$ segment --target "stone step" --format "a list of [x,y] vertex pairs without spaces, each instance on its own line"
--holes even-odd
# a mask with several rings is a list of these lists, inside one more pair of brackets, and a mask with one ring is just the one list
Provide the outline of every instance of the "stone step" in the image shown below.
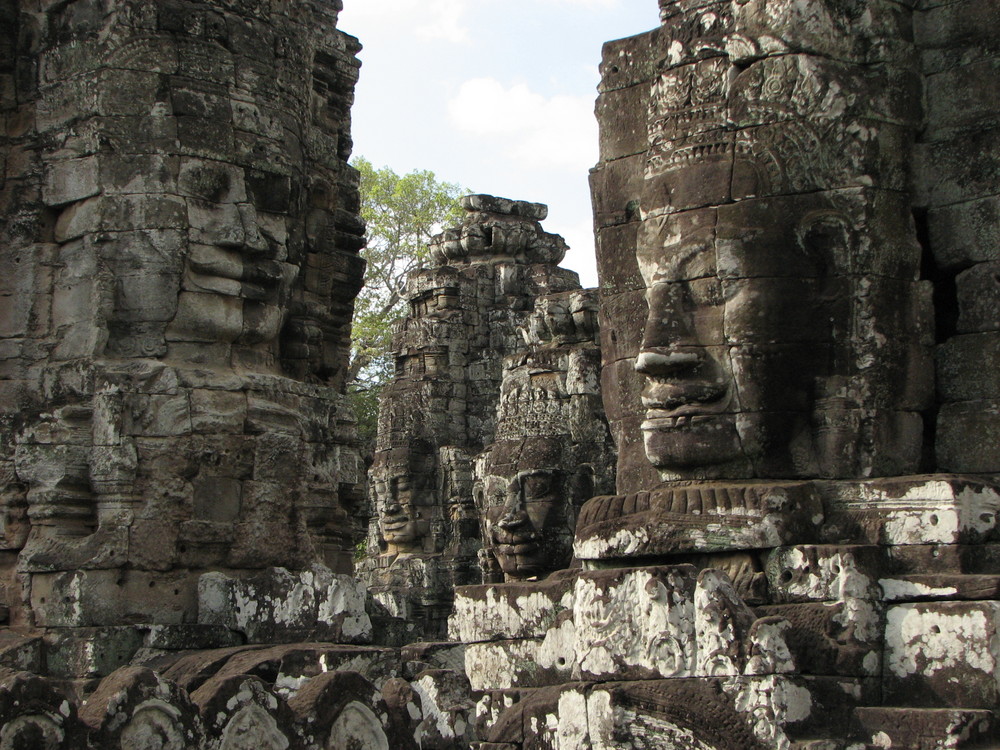
[[885,648],[883,658],[883,703],[892,706],[917,706],[929,708],[992,709],[1000,704],[1000,686],[995,676],[1000,669],[1000,658],[995,645],[1000,637],[1000,601],[982,600],[950,600],[895,603],[887,606],[885,618]]
[[845,750],[845,741],[836,739],[800,739],[790,743],[790,750]]
[[908,545],[893,547],[886,549],[893,574],[885,577],[899,577],[910,574],[945,573],[988,574],[1000,574],[1000,544],[992,542],[981,544],[940,544]]
[[6,629],[0,629],[0,666],[17,671],[27,671],[40,672],[42,668],[42,638],[35,636],[25,636]]
[[964,600],[971,601],[1000,599],[1000,575],[978,574],[908,574],[884,578],[879,581],[886,601],[911,601]]
[[995,730],[996,718],[991,710],[953,708],[943,709],[900,707],[859,707],[854,710],[854,733],[860,742],[874,748],[904,748],[908,750],[959,750],[964,748],[982,750],[995,746],[996,742]]

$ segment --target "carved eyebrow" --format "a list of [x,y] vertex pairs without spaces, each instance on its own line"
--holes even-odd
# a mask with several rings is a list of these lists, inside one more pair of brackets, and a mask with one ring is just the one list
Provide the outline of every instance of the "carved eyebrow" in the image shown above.
[[[707,253],[711,253],[714,259],[716,250],[713,237],[700,236],[679,242],[678,245],[662,246],[657,253],[652,248],[640,250],[637,254],[641,273],[648,283],[656,281],[656,277],[662,275],[665,269],[669,269],[671,276],[676,275],[687,280],[689,276],[687,272],[688,267],[699,260]],[[667,252],[668,248],[680,246],[675,252]],[[701,277],[706,274],[700,274],[696,277]]]

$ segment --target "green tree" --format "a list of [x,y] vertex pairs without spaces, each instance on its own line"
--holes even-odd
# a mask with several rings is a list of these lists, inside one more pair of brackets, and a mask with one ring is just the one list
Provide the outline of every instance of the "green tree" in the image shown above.
[[351,363],[348,378],[348,386],[359,422],[360,437],[364,440],[374,439],[378,396],[383,386],[392,377],[393,365],[390,353],[393,326],[405,315],[402,295],[408,273],[423,267],[428,257],[427,242],[443,227],[461,220],[462,212],[458,199],[467,192],[457,184],[438,181],[432,171],[418,170],[400,176],[388,167],[377,168],[361,156],[351,162],[360,172],[361,214],[367,224],[368,244],[361,254],[367,261],[364,287],[356,301],[352,333]]

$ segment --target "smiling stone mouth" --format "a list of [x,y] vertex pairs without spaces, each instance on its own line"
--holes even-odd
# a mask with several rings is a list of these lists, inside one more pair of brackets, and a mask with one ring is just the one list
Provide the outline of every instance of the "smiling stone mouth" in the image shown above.
[[719,416],[725,414],[724,412],[717,412],[709,414],[692,414],[668,417],[664,416],[650,416],[650,412],[647,412],[647,417],[640,427],[645,431],[663,431],[684,428],[712,422],[717,420]]
[[538,551],[539,545],[533,541],[528,542],[510,543],[503,543],[497,544],[497,553],[507,556],[521,556],[533,554]]

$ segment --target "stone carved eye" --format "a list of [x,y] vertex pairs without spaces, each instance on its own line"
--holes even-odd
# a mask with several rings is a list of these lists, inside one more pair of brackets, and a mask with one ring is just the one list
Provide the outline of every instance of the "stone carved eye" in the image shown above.
[[181,177],[181,187],[192,195],[207,201],[220,202],[228,195],[231,185],[230,175],[227,171],[209,166],[200,166],[187,170]]

